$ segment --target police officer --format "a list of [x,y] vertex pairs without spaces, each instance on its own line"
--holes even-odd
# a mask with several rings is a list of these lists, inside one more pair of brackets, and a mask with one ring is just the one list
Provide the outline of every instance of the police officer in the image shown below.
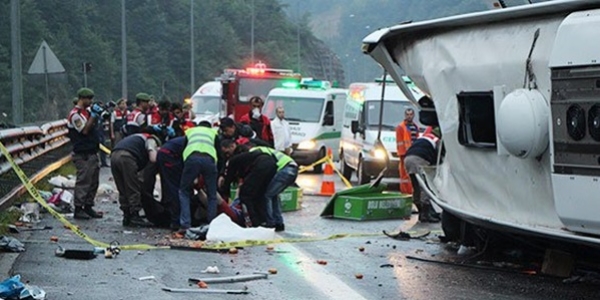
[[183,153],[184,166],[179,188],[180,214],[180,231],[191,228],[191,221],[190,200],[195,180],[202,174],[205,185],[208,205],[207,210],[207,221],[209,222],[216,217],[217,207],[217,180],[218,174],[216,164],[218,159],[216,149],[218,146],[217,131],[211,128],[211,124],[207,122],[203,121],[196,127],[189,129],[185,132],[187,143]]
[[123,138],[123,134],[121,130],[125,124],[127,116],[129,112],[127,108],[127,99],[121,98],[123,99],[118,100],[116,110],[115,108],[111,116],[111,124],[110,130],[111,146],[113,147]]
[[[124,216],[122,222],[123,226],[128,226],[147,227],[152,225],[142,218],[139,213],[142,208],[141,183],[139,172],[147,166],[150,162],[155,162],[160,141],[158,137],[145,133],[139,133],[127,137],[120,141],[114,148],[111,157],[111,169],[113,177],[119,193],[119,198],[120,208],[123,212]],[[147,215],[153,212],[146,211]]]
[[150,107],[150,96],[145,93],[137,93],[136,96],[136,107],[127,115],[126,122],[124,129],[124,135],[126,136],[138,133],[145,132],[147,125],[147,114]]
[[74,218],[79,219],[102,218],[102,214],[98,213],[93,209],[95,196],[99,185],[99,166],[98,155],[100,139],[99,134],[96,128],[96,124],[101,115],[104,110],[100,105],[96,104],[92,105],[92,100],[94,96],[94,92],[88,88],[82,88],[78,90],[78,97],[76,105],[70,112],[68,116],[68,135],[73,146],[73,150],[72,159],[77,170],[77,176],[74,193],[74,201],[75,207]]
[[269,184],[265,193],[266,217],[267,227],[275,228],[275,231],[284,231],[285,229],[281,208],[281,201],[278,195],[281,193],[288,187],[294,184],[298,175],[298,165],[292,158],[280,151],[278,151],[268,147],[259,147],[261,146],[250,149],[250,151],[259,151],[273,156],[276,161],[277,168],[277,172]]

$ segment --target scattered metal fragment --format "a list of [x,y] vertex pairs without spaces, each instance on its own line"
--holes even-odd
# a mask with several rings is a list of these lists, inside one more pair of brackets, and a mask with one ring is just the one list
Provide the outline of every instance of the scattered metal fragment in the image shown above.
[[189,278],[188,281],[193,283],[197,283],[201,281],[208,283],[226,283],[241,282],[254,280],[261,279],[267,279],[269,274],[263,273],[254,273],[256,274],[245,275],[241,275],[225,277],[202,278]]

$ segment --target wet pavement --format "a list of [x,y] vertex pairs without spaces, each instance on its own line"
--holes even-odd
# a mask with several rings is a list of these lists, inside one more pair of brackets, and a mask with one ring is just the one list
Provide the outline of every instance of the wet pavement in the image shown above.
[[[48,299],[315,299],[600,299],[600,286],[589,284],[567,284],[556,278],[518,273],[505,269],[483,270],[414,260],[406,257],[415,257],[441,261],[459,261],[455,249],[440,243],[434,233],[423,239],[404,241],[394,240],[384,236],[347,238],[325,241],[274,245],[276,251],[267,251],[265,246],[244,248],[236,254],[174,250],[124,251],[113,260],[100,256],[89,261],[65,259],[54,255],[57,244],[50,242],[51,236],[57,236],[61,246],[71,249],[92,249],[92,246],[65,228],[45,213],[41,225],[54,226],[52,230],[21,233],[16,237],[26,244],[27,251],[19,256],[11,273],[22,275],[22,280],[41,287],[48,293]],[[322,218],[318,216],[329,199],[315,196],[304,196],[302,210],[284,213],[286,230],[280,237],[323,236],[340,233],[379,233],[383,230],[391,231],[406,230],[416,223],[414,217],[410,220],[391,220],[362,222]],[[115,202],[98,199],[97,208],[105,212],[105,218],[99,220],[77,221],[70,219],[92,238],[106,242],[117,240],[122,244],[143,243],[154,244],[170,232],[160,229],[130,229],[121,227],[121,215]],[[161,291],[162,286],[200,290],[187,282],[188,277],[215,277],[200,272],[209,266],[216,266],[221,270],[219,276],[244,275],[276,269],[278,273],[265,279],[240,283],[210,284],[208,289],[248,289],[249,295],[215,295],[194,293],[178,294]],[[307,174],[301,176],[299,183],[307,190],[319,190],[320,175]],[[108,169],[102,169],[102,181],[111,184]],[[439,225],[427,225],[427,229],[439,232]],[[139,281],[144,276],[155,276],[155,280]],[[340,181],[336,181],[336,188],[344,188]],[[318,264],[318,260],[325,260],[328,264]],[[357,274],[362,275],[362,279],[357,279]]]

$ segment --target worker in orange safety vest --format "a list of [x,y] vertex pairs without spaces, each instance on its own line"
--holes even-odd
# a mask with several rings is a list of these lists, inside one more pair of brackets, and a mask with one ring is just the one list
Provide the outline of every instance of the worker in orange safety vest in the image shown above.
[[407,194],[412,194],[413,190],[409,176],[404,167],[404,160],[407,150],[418,137],[419,135],[419,128],[417,124],[413,122],[415,113],[413,108],[409,108],[405,110],[405,118],[396,128],[396,133],[397,153],[400,160],[399,162],[400,192]]

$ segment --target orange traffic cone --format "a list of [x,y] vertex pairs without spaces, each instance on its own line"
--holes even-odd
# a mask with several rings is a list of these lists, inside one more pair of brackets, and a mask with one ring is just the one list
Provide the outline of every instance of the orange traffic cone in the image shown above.
[[330,159],[326,162],[322,180],[322,182],[320,194],[326,196],[331,196],[336,193],[335,192],[334,174],[333,169],[331,165],[332,152],[329,148],[327,154],[329,158]]

